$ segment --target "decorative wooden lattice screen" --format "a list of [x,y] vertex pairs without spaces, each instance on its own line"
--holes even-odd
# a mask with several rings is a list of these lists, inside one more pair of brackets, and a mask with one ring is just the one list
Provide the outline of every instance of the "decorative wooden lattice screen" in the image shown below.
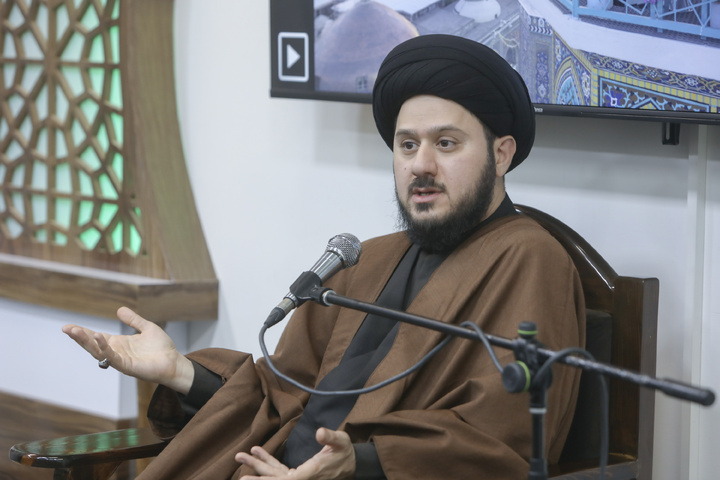
[[217,282],[198,219],[182,153],[175,104],[172,39],[172,2],[167,0],[5,0],[0,8],[0,259],[0,294],[11,298],[110,317],[120,303],[128,305],[157,320],[217,318]]

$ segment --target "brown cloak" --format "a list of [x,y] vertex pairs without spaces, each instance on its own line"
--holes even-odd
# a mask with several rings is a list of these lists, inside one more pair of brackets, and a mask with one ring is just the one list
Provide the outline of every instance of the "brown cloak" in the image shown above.
[[[361,395],[342,426],[355,442],[373,441],[388,480],[453,478],[526,479],[531,452],[531,427],[527,394],[509,394],[503,388],[500,375],[480,342],[456,338],[420,371],[370,394]],[[515,339],[519,321],[537,322],[540,340],[551,350],[584,345],[584,303],[579,278],[565,250],[543,229],[526,217],[509,216],[484,226],[463,243],[439,266],[407,311],[449,323],[476,322],[486,333]],[[262,358],[255,363],[249,354],[210,348],[189,356],[224,378],[226,383],[182,429],[182,413],[174,393],[160,386],[149,409],[149,417],[158,432],[174,439],[139,478],[149,480],[228,479],[251,473],[248,467],[238,468],[233,455],[259,444],[277,456],[309,396],[275,377]],[[290,318],[272,359],[280,370],[306,385],[313,385],[337,365],[365,315],[352,310],[307,303]],[[369,302],[374,302],[410,244],[403,233],[397,233],[365,241],[359,264],[336,275],[329,285],[336,293]],[[580,372],[567,366],[554,366],[554,381],[549,391],[546,421],[546,447],[549,461],[557,461],[572,419]],[[441,333],[402,323],[391,350],[367,382],[371,385],[409,368],[442,339]],[[514,359],[510,351],[495,349],[503,366]]]

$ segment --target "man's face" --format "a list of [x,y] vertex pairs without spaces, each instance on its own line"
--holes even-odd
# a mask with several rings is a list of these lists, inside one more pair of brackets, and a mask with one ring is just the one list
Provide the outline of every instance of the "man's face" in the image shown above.
[[434,96],[423,95],[411,98],[403,104],[397,117],[393,154],[397,201],[399,205],[401,221],[408,230],[412,240],[432,251],[450,250],[464,238],[465,234],[487,216],[488,208],[499,193],[495,187],[496,171],[492,146],[488,147],[488,143],[483,126],[477,118],[457,103]]

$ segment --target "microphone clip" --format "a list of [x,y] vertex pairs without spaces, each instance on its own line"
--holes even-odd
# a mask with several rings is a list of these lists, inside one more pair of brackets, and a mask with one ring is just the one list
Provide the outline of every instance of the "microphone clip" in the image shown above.
[[313,299],[311,292],[313,289],[322,285],[322,280],[317,274],[311,271],[305,271],[298,277],[294,283],[290,286],[289,291],[295,298],[294,302],[296,307],[298,307],[307,300]]
[[321,305],[326,306],[331,306],[332,304],[326,300],[327,295],[335,293],[331,288],[319,286],[315,286],[309,290],[309,299]]
[[551,369],[540,373],[543,363],[538,354],[538,349],[543,347],[536,337],[537,333],[537,325],[533,322],[521,322],[518,330],[519,338],[515,342],[513,349],[517,360],[510,363],[503,368],[502,375],[502,382],[506,390],[511,393],[530,392],[530,403],[529,408],[532,419],[532,453],[528,478],[535,480],[546,480],[548,476],[547,460],[544,456],[544,418],[547,408],[547,391],[552,381]]
[[516,361],[509,364],[503,368],[502,377],[503,385],[509,393],[517,393],[539,391],[547,390],[553,379],[550,370],[540,378],[535,375],[540,369],[542,362],[538,355],[538,349],[544,346],[536,339],[537,329],[535,322],[521,322],[518,331],[520,338],[515,341],[514,350]]

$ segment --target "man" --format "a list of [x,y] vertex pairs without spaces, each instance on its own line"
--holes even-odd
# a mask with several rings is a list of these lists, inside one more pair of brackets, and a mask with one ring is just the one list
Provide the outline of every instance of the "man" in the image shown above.
[[[476,42],[442,34],[416,37],[396,47],[381,65],[373,95],[373,109],[379,133],[393,151],[397,200],[404,231],[366,241],[359,264],[338,274],[327,284],[340,294],[454,324],[473,320],[487,333],[514,338],[520,320],[537,322],[541,340],[552,350],[584,344],[584,304],[578,276],[567,254],[541,227],[516,213],[504,187],[504,175],[527,157],[534,139],[534,111],[522,79],[500,56]],[[106,336],[72,325],[63,330],[95,356],[123,372],[160,384],[148,412],[155,430],[173,440],[140,477],[150,479],[290,478],[295,479],[387,478],[392,479],[482,478],[487,479],[527,478],[531,433],[527,396],[505,393],[497,368],[480,342],[455,339],[418,372],[377,391],[358,396],[330,397],[310,395],[274,376],[263,358],[254,363],[249,355],[212,348],[182,357],[160,329],[123,307],[118,318],[142,333],[131,337]],[[291,318],[272,358],[281,371],[304,384],[327,390],[347,390],[375,384],[412,366],[443,339],[440,333],[342,308],[306,303]],[[569,368],[557,368],[549,395],[546,429],[549,459],[557,460],[572,418],[579,373]],[[502,364],[513,360],[511,352],[498,352]]]

